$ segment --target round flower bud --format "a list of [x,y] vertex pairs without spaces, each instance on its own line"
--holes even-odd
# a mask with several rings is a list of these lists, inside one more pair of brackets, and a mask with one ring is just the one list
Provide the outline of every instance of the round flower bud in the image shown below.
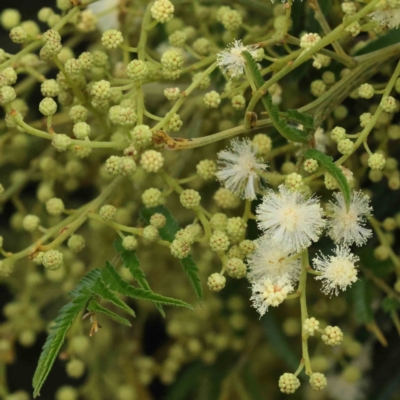
[[130,107],[125,107],[118,105],[110,107],[109,111],[109,115],[110,121],[114,124],[131,127],[136,122],[137,118],[136,112]]
[[247,256],[253,253],[254,252],[256,247],[254,242],[247,239],[240,242],[239,247],[240,250],[244,256]]
[[93,57],[92,53],[88,52],[82,52],[78,58],[81,64],[82,69],[87,70],[91,70],[93,66]]
[[319,321],[317,320],[313,317],[309,318],[306,318],[303,324],[303,328],[306,334],[310,336],[314,336],[315,330],[318,330],[319,326]]
[[308,49],[314,46],[321,38],[317,33],[307,33],[303,35],[300,40],[300,47],[307,50]]
[[176,47],[184,47],[185,43],[187,39],[187,34],[183,31],[178,30],[171,34],[168,39],[171,46]]
[[196,191],[192,189],[188,189],[183,191],[180,195],[180,201],[182,205],[186,208],[190,209],[194,209],[200,205],[201,198],[200,194]]
[[316,372],[317,373],[312,373],[312,374],[309,381],[311,386],[313,389],[318,391],[323,389],[325,388],[327,384],[327,380],[324,374]]
[[22,228],[28,232],[32,232],[36,230],[39,227],[40,223],[40,218],[35,215],[29,215],[25,216],[22,222]]
[[215,231],[210,238],[209,242],[211,250],[215,251],[216,252],[224,252],[229,248],[230,242],[228,237],[224,232],[220,231]]
[[247,272],[245,263],[240,259],[238,258],[231,258],[227,260],[226,267],[225,267],[227,272],[229,276],[236,279],[240,279],[246,276],[246,272]]
[[2,105],[10,103],[16,99],[16,94],[14,88],[10,86],[4,86],[0,88],[0,104],[2,104]]
[[171,243],[170,250],[172,255],[177,258],[182,259],[187,257],[190,253],[190,244],[187,242],[181,239],[176,239]]
[[111,89],[110,82],[103,80],[99,80],[101,81],[95,82],[92,86],[91,91],[91,95],[95,98],[99,100],[107,100],[110,96],[111,92],[110,87]]
[[330,135],[331,135],[332,140],[336,142],[337,143],[342,140],[346,139],[346,131],[344,128],[337,126],[332,130]]
[[334,327],[330,326],[327,326],[324,330],[324,334],[322,335],[322,339],[324,343],[331,346],[335,346],[341,344],[341,343],[343,339],[343,334],[339,327],[335,326]]
[[354,147],[354,143],[349,139],[343,139],[338,142],[338,150],[341,154],[345,155],[353,153],[352,152]]
[[175,49],[171,49],[164,52],[161,58],[161,63],[163,67],[167,70],[175,71],[181,69],[183,65],[183,58],[182,54],[179,50]]
[[358,35],[361,31],[361,27],[359,22],[357,21],[356,21],[352,23],[345,28],[345,31],[349,33],[354,37]]
[[210,290],[218,292],[224,288],[226,283],[226,278],[222,275],[219,273],[213,273],[208,277],[207,284]]
[[121,157],[117,156],[111,156],[106,160],[105,164],[105,168],[106,172],[112,175],[116,175],[120,174],[121,170],[121,166],[120,161],[121,161]]
[[16,72],[14,68],[10,67],[8,67],[1,71],[1,75],[4,79],[5,77],[5,85],[14,85],[16,82],[18,77]]
[[321,80],[315,80],[311,83],[310,90],[311,92],[315,97],[319,97],[323,95],[326,91],[326,84]]
[[130,235],[125,237],[124,238],[122,241],[122,245],[124,249],[128,251],[132,251],[136,249],[138,244],[137,240],[134,236]]
[[394,113],[396,110],[396,101],[394,97],[390,96],[386,96],[382,98],[380,105],[385,112],[390,113]]
[[372,170],[383,170],[384,166],[385,168],[386,160],[383,154],[379,153],[375,153],[371,155],[370,155],[368,159],[368,165],[371,169]]
[[146,62],[141,60],[132,60],[127,66],[127,74],[128,78],[133,80],[135,82],[140,82],[144,80],[147,76],[149,71]]
[[364,126],[365,128],[370,121],[371,121],[372,117],[373,116],[369,113],[364,113],[362,114],[361,114],[359,119],[360,121],[360,126],[364,128]]
[[61,386],[61,387],[57,389],[57,391],[55,395],[55,399],[58,400],[77,400],[79,395],[78,391],[75,387],[71,386]]
[[238,94],[240,95],[235,95],[231,100],[232,107],[236,110],[243,110],[246,105],[246,101],[244,97],[245,96]]
[[244,236],[246,231],[247,225],[247,223],[240,217],[232,217],[234,218],[229,218],[227,224],[227,232],[229,239],[230,237],[231,242],[237,242],[241,240]]
[[124,176],[131,176],[136,170],[136,164],[134,160],[132,158],[128,157],[120,157],[119,168],[119,173]]
[[100,208],[99,213],[100,217],[106,221],[112,221],[114,218],[116,213],[116,209],[114,206],[110,205],[105,205]]
[[121,44],[123,43],[123,36],[121,31],[113,29],[111,29],[104,32],[101,38],[102,45],[108,49],[111,49],[116,48]]
[[21,19],[21,15],[20,12],[16,9],[7,8],[2,11],[0,18],[0,22],[2,26],[5,30],[10,30],[20,24]]
[[143,239],[153,242],[154,241],[158,238],[158,233],[159,235],[157,228],[151,225],[147,226],[143,229],[142,234]]
[[346,1],[348,2],[343,2],[341,5],[342,10],[345,14],[350,15],[354,15],[356,12],[357,8],[355,3],[350,1]]
[[156,0],[152,6],[150,11],[153,18],[157,21],[161,23],[164,23],[172,19],[174,11],[174,7],[172,3],[168,0]]
[[50,250],[43,253],[42,263],[45,268],[49,270],[56,270],[62,267],[63,263],[63,254],[57,250]]
[[300,382],[299,380],[294,374],[290,373],[284,373],[284,374],[280,376],[278,384],[281,392],[287,394],[291,394],[295,392],[300,386]]
[[359,97],[366,99],[370,99],[374,96],[375,92],[374,89],[372,85],[365,83],[367,84],[363,84],[359,87],[358,92]]
[[242,23],[242,17],[239,12],[233,9],[227,9],[222,15],[221,21],[225,29],[229,31],[235,31],[239,29],[241,27]]
[[43,96],[48,97],[56,97],[59,93],[60,88],[59,85],[55,79],[48,79],[41,84],[41,92]]
[[195,75],[194,73],[192,80],[198,82],[197,87],[199,90],[203,90],[208,88],[210,86],[211,82],[210,77],[207,75],[203,77],[200,80],[200,75],[203,73],[196,73]]
[[285,186],[291,191],[298,191],[302,188],[303,184],[303,179],[301,175],[296,173],[292,173],[288,175],[285,180]]
[[134,146],[140,149],[148,147],[152,142],[152,137],[153,135],[151,130],[149,126],[145,125],[137,125],[130,133]]
[[163,214],[159,213],[156,213],[152,215],[150,219],[150,224],[155,227],[155,228],[160,229],[164,227],[166,223],[166,218]]
[[319,165],[317,160],[313,159],[308,159],[304,161],[303,166],[304,171],[308,172],[309,173],[313,173],[317,170]]
[[63,201],[59,198],[51,198],[46,202],[45,207],[46,205],[46,210],[50,215],[55,216],[61,215],[64,212],[65,208]]
[[67,363],[66,368],[67,375],[72,378],[78,379],[79,378],[84,374],[85,369],[85,365],[82,361],[77,359],[73,359]]
[[208,108],[217,108],[221,102],[221,98],[219,93],[215,91],[211,91],[211,92],[206,93],[203,99],[204,101],[205,106]]
[[335,83],[336,79],[335,74],[331,71],[325,71],[322,76],[322,80],[328,85],[331,85]]
[[272,147],[272,140],[265,134],[260,133],[254,136],[252,140],[252,145],[259,155],[266,155],[271,151]]
[[61,152],[66,151],[71,144],[71,138],[64,134],[54,134],[53,137],[52,144],[57,151]]
[[142,167],[145,171],[149,173],[152,172],[156,172],[162,167],[164,163],[164,159],[161,153],[158,152],[154,150],[148,150],[143,153],[141,157],[140,163]]
[[175,113],[171,118],[168,124],[168,131],[177,132],[178,132],[183,124],[182,120],[181,120],[179,115]]
[[196,167],[197,174],[204,180],[210,180],[214,178],[215,178],[215,174],[217,171],[217,165],[215,161],[206,159],[199,162]]
[[67,244],[69,249],[74,253],[78,253],[82,251],[85,247],[85,240],[83,236],[77,234],[73,234],[68,240]]
[[227,215],[222,213],[216,213],[211,217],[210,222],[212,229],[221,231],[225,231],[228,219]]
[[90,125],[85,122],[78,122],[74,124],[73,128],[73,132],[76,138],[80,140],[85,140],[90,135],[91,131]]
[[384,261],[388,259],[391,253],[391,249],[389,246],[381,245],[374,249],[374,256],[377,260]]
[[57,110],[57,103],[50,97],[46,97],[40,102],[39,106],[39,110],[43,115],[47,116],[51,116],[55,114]]
[[219,188],[221,189],[218,189],[213,198],[218,206],[224,209],[233,209],[237,207],[240,203],[240,198],[232,193],[227,189],[223,188]]
[[163,203],[163,199],[161,191],[155,188],[151,188],[146,190],[145,190],[142,195],[142,201],[146,208],[150,208],[155,207]]
[[164,94],[167,99],[171,101],[177,100],[180,96],[180,89],[177,87],[173,88],[168,88],[164,90]]
[[82,67],[81,63],[79,59],[71,58],[66,61],[64,66],[66,73],[70,76],[75,79],[76,77],[80,75],[82,68]]
[[21,44],[23,43],[27,40],[28,36],[27,32],[21,27],[19,26],[12,28],[9,35],[11,40],[15,43]]

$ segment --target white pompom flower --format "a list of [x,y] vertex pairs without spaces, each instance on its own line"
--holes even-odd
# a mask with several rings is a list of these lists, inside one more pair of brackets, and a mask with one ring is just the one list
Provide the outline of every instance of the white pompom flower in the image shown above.
[[325,221],[323,217],[323,211],[316,197],[311,197],[307,199],[303,194],[297,191],[290,191],[283,185],[279,185],[279,194],[271,191],[263,198],[263,202],[257,208],[257,220],[259,228],[267,235],[271,241],[271,245],[275,246],[288,253],[298,253],[311,245],[312,242],[316,242],[319,238],[325,225]]
[[217,54],[217,64],[227,73],[232,77],[241,76],[244,72],[246,61],[242,53],[247,50],[254,58],[255,56],[256,46],[244,46],[240,40],[234,40],[226,49]]
[[345,291],[349,287],[355,282],[357,281],[357,276],[358,272],[355,263],[359,261],[359,257],[352,254],[349,248],[345,246],[337,246],[333,251],[333,255],[326,256],[321,253],[313,259],[313,265],[317,271],[321,272],[321,275],[314,278],[317,280],[321,280],[323,285],[322,291],[326,294],[333,294],[338,295],[339,290]]
[[249,281],[253,283],[267,278],[276,279],[286,274],[292,282],[298,281],[301,267],[300,259],[291,257],[288,253],[275,246],[271,245],[269,238],[267,236],[263,236],[255,241],[256,248],[254,252],[246,258],[249,268],[247,275]]
[[370,18],[381,26],[385,27],[390,29],[399,28],[400,24],[400,8],[384,8],[386,9],[379,10],[374,12],[369,15]]
[[284,275],[276,279],[267,278],[253,284],[252,289],[252,295],[250,299],[253,306],[262,317],[270,306],[276,307],[282,303],[286,299],[288,294],[292,292],[294,288],[288,276]]
[[267,168],[267,164],[262,162],[256,155],[256,150],[248,138],[243,140],[231,140],[231,149],[222,151],[218,153],[218,170],[216,174],[217,179],[231,192],[242,197],[242,198],[252,200],[256,198],[256,192],[258,189],[260,179],[257,171],[265,171]]
[[350,245],[354,243],[358,246],[363,245],[372,235],[372,231],[364,227],[366,223],[366,217],[371,215],[372,207],[369,205],[370,201],[370,197],[360,191],[353,191],[349,209],[347,210],[344,198],[342,192],[337,192],[333,193],[334,199],[328,206],[328,210],[330,214],[328,224],[328,235],[338,244]]

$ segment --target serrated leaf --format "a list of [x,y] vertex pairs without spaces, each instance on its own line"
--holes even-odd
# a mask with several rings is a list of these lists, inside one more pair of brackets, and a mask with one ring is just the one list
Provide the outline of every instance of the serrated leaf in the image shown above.
[[88,311],[100,313],[105,315],[119,323],[126,326],[130,327],[132,326],[130,322],[126,319],[109,310],[108,309],[103,307],[96,301],[92,299],[89,303],[87,307]]
[[294,109],[288,109],[287,112],[288,117],[292,120],[297,122],[301,124],[306,128],[310,128],[310,129],[314,127],[314,120],[312,116],[308,114],[306,114]]
[[136,316],[133,310],[123,301],[114,294],[106,285],[101,279],[98,279],[92,288],[92,293],[96,295],[101,297],[104,300],[109,302],[126,312],[132,316]]
[[311,158],[317,160],[321,167],[334,178],[338,185],[343,195],[346,206],[348,211],[350,205],[351,199],[351,190],[347,180],[342,171],[333,161],[332,158],[315,149],[309,149],[304,152],[305,159]]
[[[309,138],[306,132],[291,126],[283,119],[281,119],[278,106],[273,103],[270,93],[267,91],[261,98],[263,104],[265,108],[268,113],[272,123],[277,131],[285,138],[290,141],[304,143],[309,143]],[[242,54],[246,60],[250,72],[253,78],[256,88],[258,89],[265,83],[261,75],[260,71],[256,62],[249,52],[245,51]]]
[[351,292],[354,310],[356,321],[360,324],[369,324],[374,321],[370,298],[368,291],[368,282],[364,278],[360,278],[351,288]]
[[121,294],[135,299],[148,301],[165,305],[182,307],[190,309],[194,308],[189,304],[180,300],[160,295],[145,289],[139,288],[134,287],[124,280],[120,276],[112,265],[108,261],[106,264],[106,268],[102,270],[102,274],[103,278],[111,289]]
[[[163,206],[153,207],[155,208],[146,209],[142,209],[140,213],[147,223],[149,223],[151,216],[156,213],[162,213],[166,218],[166,224],[163,228],[159,230],[160,237],[165,240],[172,242],[174,239],[177,231],[180,229],[178,223],[167,208]],[[200,300],[203,298],[203,293],[200,279],[198,273],[198,269],[191,255],[189,256],[181,260],[180,259],[181,264],[191,283],[194,289],[197,296]]]
[[43,385],[52,367],[64,341],[67,332],[73,322],[79,314],[85,307],[92,295],[90,291],[92,286],[98,278],[99,274],[99,270],[92,270],[84,277],[80,281],[75,289],[71,293],[73,296],[73,300],[62,307],[52,327],[43,347],[33,379],[34,398],[38,396]]
[[[143,271],[140,267],[140,262],[135,251],[129,251],[124,249],[122,245],[122,240],[123,239],[119,238],[114,241],[114,247],[117,252],[120,253],[124,264],[124,267],[128,268],[133,277],[138,283],[141,288],[151,291],[150,285],[148,283],[145,275]],[[163,310],[161,305],[155,304],[156,307],[163,317],[165,317],[165,313]]]

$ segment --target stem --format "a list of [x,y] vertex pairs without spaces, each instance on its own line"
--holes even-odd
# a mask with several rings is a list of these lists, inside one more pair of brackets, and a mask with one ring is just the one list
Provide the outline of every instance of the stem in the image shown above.
[[308,318],[308,314],[306,300],[306,289],[307,271],[309,263],[308,256],[308,250],[304,250],[301,257],[301,272],[299,286],[298,290],[300,294],[301,322],[302,322],[302,356],[304,361],[305,369],[306,374],[310,376],[312,374],[312,370],[308,350],[308,336],[304,329],[304,321]]

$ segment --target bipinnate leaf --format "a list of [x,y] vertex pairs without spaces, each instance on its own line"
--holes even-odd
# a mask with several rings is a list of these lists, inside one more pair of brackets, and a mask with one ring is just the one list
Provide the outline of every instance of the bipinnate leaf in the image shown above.
[[320,166],[335,179],[341,192],[342,192],[347,209],[349,208],[351,200],[351,190],[347,180],[341,169],[333,162],[332,158],[315,149],[309,149],[303,153],[306,159],[313,159],[317,160]]
[[119,323],[126,326],[130,327],[132,326],[130,322],[126,319],[109,310],[108,309],[101,306],[96,300],[92,299],[91,301],[90,299],[88,306],[87,305],[87,310],[91,312],[100,313],[105,315]]

